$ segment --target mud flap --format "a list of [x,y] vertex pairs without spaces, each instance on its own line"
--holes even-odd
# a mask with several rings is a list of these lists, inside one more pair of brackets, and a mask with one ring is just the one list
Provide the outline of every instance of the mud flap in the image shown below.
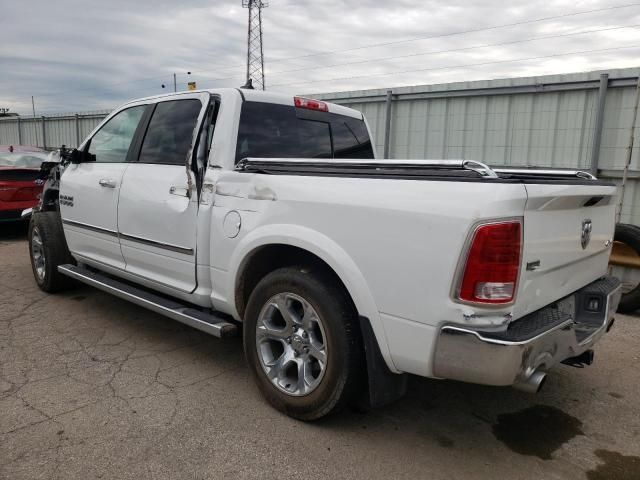
[[374,333],[368,318],[360,316],[359,318],[366,358],[368,381],[368,397],[367,405],[373,408],[382,406],[394,402],[402,397],[406,393],[408,380],[408,374],[396,374],[390,371],[382,355]]

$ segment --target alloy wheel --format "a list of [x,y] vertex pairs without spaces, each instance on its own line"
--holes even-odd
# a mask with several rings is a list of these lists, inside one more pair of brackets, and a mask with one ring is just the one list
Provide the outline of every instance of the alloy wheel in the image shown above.
[[269,379],[280,391],[293,396],[305,396],[315,390],[320,383],[326,370],[328,352],[324,326],[322,320],[310,303],[300,296],[289,292],[275,294],[263,307],[259,315],[256,327],[256,347],[261,366]]

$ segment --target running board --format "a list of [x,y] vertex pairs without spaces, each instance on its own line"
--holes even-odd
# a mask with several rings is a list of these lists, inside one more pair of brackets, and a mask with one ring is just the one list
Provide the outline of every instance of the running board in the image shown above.
[[58,272],[130,302],[220,338],[235,336],[238,330],[236,325],[220,317],[196,309],[136,287],[100,273],[70,264],[58,265]]

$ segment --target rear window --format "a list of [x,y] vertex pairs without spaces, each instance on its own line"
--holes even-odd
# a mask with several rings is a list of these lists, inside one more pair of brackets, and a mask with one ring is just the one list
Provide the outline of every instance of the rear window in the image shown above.
[[363,120],[330,113],[301,109],[290,106],[258,102],[244,102],[241,115],[236,152],[236,162],[246,157],[266,158],[373,158],[373,151],[366,127]]

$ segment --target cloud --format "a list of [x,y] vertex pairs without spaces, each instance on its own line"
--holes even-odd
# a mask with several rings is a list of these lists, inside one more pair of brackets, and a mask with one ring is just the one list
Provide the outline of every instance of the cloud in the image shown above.
[[[264,35],[267,88],[295,93],[335,91],[518,76],[637,66],[640,41],[640,5],[527,23],[531,20],[611,7],[614,3],[593,1],[575,2],[565,1],[504,3],[493,0],[457,2],[434,0],[423,1],[341,0],[308,1],[272,0],[264,13]],[[135,2],[120,0],[85,1],[73,0],[24,0],[3,3],[3,29],[0,47],[0,106],[28,115],[31,109],[31,95],[35,96],[37,113],[80,111],[111,108],[129,99],[156,94],[173,88],[173,75],[176,71],[179,88],[184,89],[188,80],[195,80],[201,88],[241,85],[244,81],[247,11],[241,8],[241,0],[139,0]],[[562,55],[570,52],[608,49],[607,51]],[[517,22],[521,25],[486,29]],[[591,33],[567,35],[587,31]]]

